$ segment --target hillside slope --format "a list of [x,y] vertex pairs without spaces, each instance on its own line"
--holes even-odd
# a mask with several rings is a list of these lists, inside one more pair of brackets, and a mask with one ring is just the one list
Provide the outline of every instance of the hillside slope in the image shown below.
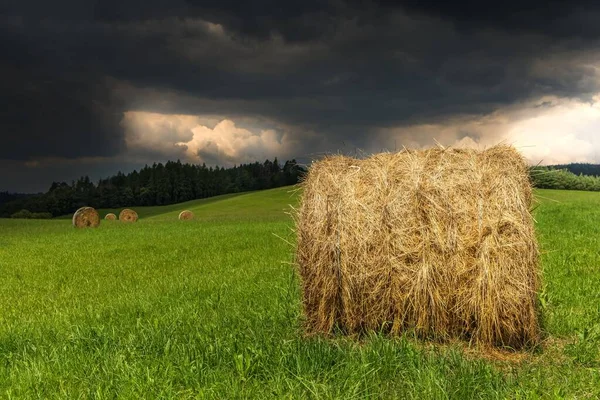
[[[229,194],[164,206],[140,207],[132,207],[143,221],[176,220],[180,212],[184,210],[189,210],[195,213],[195,220],[240,220],[280,220],[288,218],[289,205],[297,202],[298,193],[295,186],[288,186],[279,188],[260,191]],[[101,219],[108,213],[118,214],[123,208],[117,209],[98,209]],[[64,215],[61,219],[71,218],[71,215]]]

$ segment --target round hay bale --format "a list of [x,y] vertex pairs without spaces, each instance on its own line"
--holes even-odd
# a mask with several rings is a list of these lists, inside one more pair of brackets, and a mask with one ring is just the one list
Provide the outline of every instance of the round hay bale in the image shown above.
[[194,214],[193,212],[188,210],[185,210],[181,212],[178,217],[179,220],[191,220],[194,218]]
[[302,284],[303,309],[309,333],[332,333],[337,331],[354,334],[385,329],[391,334],[413,331],[422,338],[441,340],[457,338],[489,346],[529,347],[540,340],[537,294],[540,284],[539,255],[531,211],[532,193],[527,164],[513,147],[501,145],[482,151],[435,148],[421,151],[406,150],[396,153],[377,154],[365,159],[332,156],[313,163],[304,181],[301,201],[296,216],[297,238],[296,263]]
[[82,207],[76,211],[73,216],[72,221],[73,226],[79,228],[94,227],[98,227],[100,223],[100,217],[98,213],[94,208],[90,207]]
[[113,213],[109,213],[105,215],[104,219],[107,220],[116,220],[117,218],[117,216]]
[[123,209],[119,214],[119,221],[131,223],[136,222],[138,219],[138,215],[134,210],[128,209]]

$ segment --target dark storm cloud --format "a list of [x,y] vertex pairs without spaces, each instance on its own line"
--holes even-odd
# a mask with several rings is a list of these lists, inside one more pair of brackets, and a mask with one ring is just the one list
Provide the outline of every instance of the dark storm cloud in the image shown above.
[[[333,145],[349,142],[361,145],[370,129],[438,120],[458,114],[484,114],[503,106],[545,95],[588,99],[599,91],[596,71],[600,7],[594,2],[521,2],[363,1],[224,1],[210,0],[60,1],[8,0],[0,5],[1,102],[0,119],[0,160],[24,160],[51,157],[112,157],[126,152],[126,131],[121,122],[126,110],[198,115],[208,114],[235,117],[255,117],[283,124],[298,135],[307,130],[324,134]],[[321,150],[304,148],[303,153]]]
[[[462,27],[474,29],[491,27],[510,31],[530,32],[542,34],[558,38],[562,38],[571,36],[576,37],[597,38],[600,33],[600,25],[596,23],[600,10],[600,5],[597,1],[589,0],[570,1],[556,0],[536,0],[520,1],[486,2],[470,0],[456,2],[439,0],[411,0],[402,2],[405,9],[455,21]],[[376,2],[383,7],[396,8],[398,2],[382,0]]]
[[5,100],[0,111],[0,130],[3,139],[0,148],[0,159],[17,160],[41,157],[65,157],[104,156],[118,153],[122,148],[122,138],[120,131],[121,110],[110,98],[110,93],[104,82],[93,83],[88,81],[89,77],[65,77],[59,80],[54,76],[48,76],[42,71],[23,71],[4,68],[0,68],[0,72],[6,77],[0,84],[0,90]]
[[344,2],[313,0],[282,2],[274,0],[251,1],[211,0],[176,0],[171,2],[134,0],[125,4],[118,0],[110,0],[97,3],[93,13],[97,20],[110,22],[137,21],[170,17],[179,17],[186,18],[197,17],[223,25],[240,36],[250,36],[266,40],[273,33],[281,34],[288,41],[312,40],[331,32],[331,28],[335,25],[335,20],[343,14],[346,9]]
[[513,31],[517,30],[540,33],[556,37],[573,36],[596,37],[600,32],[600,26],[595,22],[600,6],[596,1],[586,0],[581,1],[545,0],[486,2],[474,0],[453,1],[433,0],[407,0],[403,1],[385,0],[364,1],[360,0],[336,1],[313,0],[282,2],[275,0],[263,0],[248,2],[236,0],[176,0],[171,2],[134,0],[126,2],[115,0],[105,0],[94,5],[94,18],[106,21],[126,21],[162,18],[170,16],[187,17],[198,17],[225,25],[229,30],[245,35],[266,38],[273,33],[279,33],[289,41],[310,40],[330,34],[341,18],[358,18],[364,25],[396,11],[414,12],[456,22],[463,28],[487,28],[491,27]]

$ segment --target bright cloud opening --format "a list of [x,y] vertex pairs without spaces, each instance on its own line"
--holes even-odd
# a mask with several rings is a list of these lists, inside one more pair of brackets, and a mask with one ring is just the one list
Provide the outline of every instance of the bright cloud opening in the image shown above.
[[377,138],[377,143],[395,143],[409,147],[430,147],[434,139],[443,145],[456,147],[485,148],[502,142],[514,145],[532,164],[558,164],[574,162],[583,162],[596,163],[600,162],[600,105],[598,96],[593,103],[587,103],[576,100],[567,100],[552,98],[504,109],[484,117],[468,117],[450,120],[435,124],[422,124],[381,130]]
[[287,133],[280,133],[273,129],[251,130],[237,126],[233,120],[225,118],[207,117],[188,115],[176,115],[140,112],[126,112],[122,123],[125,129],[127,150],[137,155],[160,156],[172,159],[178,158],[194,163],[201,163],[227,165],[259,161],[269,158],[290,156],[294,147],[294,141]]

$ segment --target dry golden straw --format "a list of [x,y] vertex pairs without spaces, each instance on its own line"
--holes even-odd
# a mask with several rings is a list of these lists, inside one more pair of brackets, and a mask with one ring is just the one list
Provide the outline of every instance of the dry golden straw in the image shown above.
[[117,218],[115,214],[113,213],[110,213],[106,214],[104,219],[107,220],[116,220]]
[[179,220],[192,220],[194,217],[193,211],[185,210],[181,212],[178,217]]
[[123,209],[119,214],[119,221],[126,222],[136,222],[138,219],[138,214],[134,211],[130,209]]
[[532,192],[526,163],[518,152],[510,146],[501,145],[483,151],[435,148],[421,151],[406,150],[396,153],[381,153],[362,160],[341,156],[330,156],[313,164],[303,184],[301,203],[296,216],[298,238],[296,260],[303,291],[303,307],[309,333],[332,333],[337,330],[349,334],[383,330],[395,334],[410,330],[420,337],[438,340],[459,338],[480,344],[520,348],[535,344],[539,339],[537,293],[539,285],[538,251],[530,209]]
[[100,223],[100,217],[98,213],[94,208],[90,207],[81,207],[75,212],[73,216],[72,221],[73,226],[78,228],[93,227],[98,227]]

